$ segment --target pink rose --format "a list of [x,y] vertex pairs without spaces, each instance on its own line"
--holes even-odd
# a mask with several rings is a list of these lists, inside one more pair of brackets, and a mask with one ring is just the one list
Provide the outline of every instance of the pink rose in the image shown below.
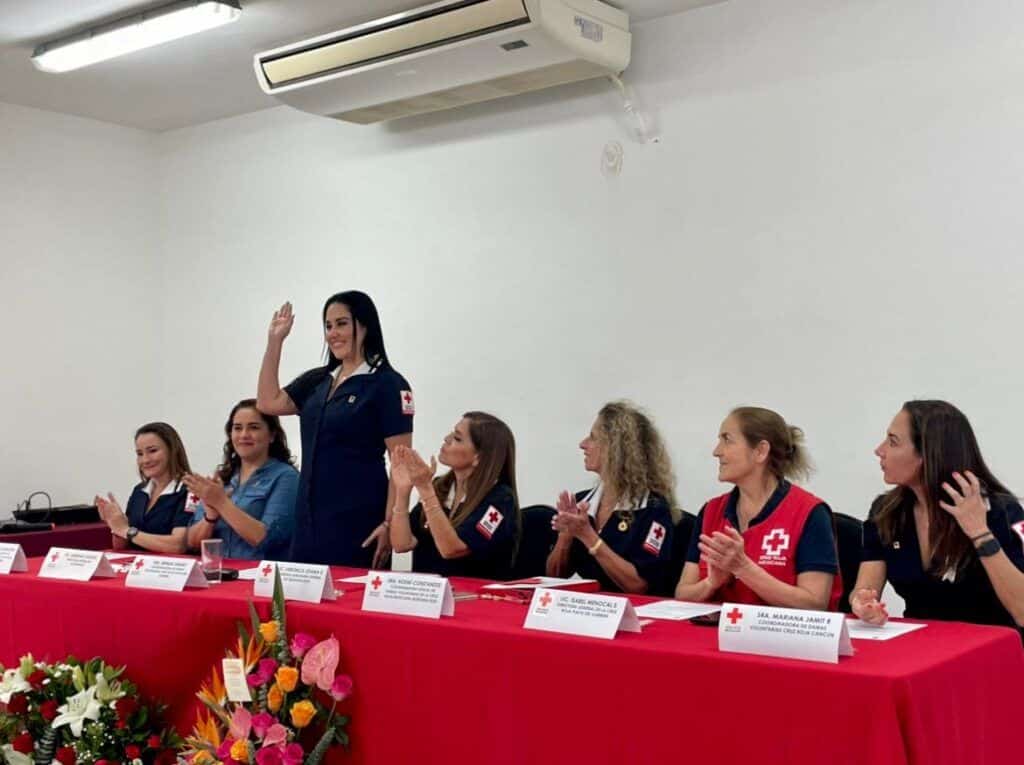
[[272,659],[267,658],[260,661],[254,673],[250,674],[247,678],[247,682],[249,686],[254,688],[267,683],[273,678],[278,665],[276,661]]
[[304,758],[304,753],[302,747],[297,743],[292,743],[284,747],[283,756],[283,761],[284,765],[301,765]]
[[264,711],[252,717],[251,722],[252,729],[255,733],[257,738],[262,740],[271,726],[276,722],[274,717]]
[[258,765],[282,765],[282,755],[280,751],[277,747],[268,747],[264,746],[256,752],[255,758]]
[[237,706],[231,718],[230,725],[230,736],[238,740],[244,740],[248,739],[252,726],[252,715],[244,706]]
[[350,676],[346,675],[338,675],[334,680],[330,687],[329,692],[333,699],[339,702],[351,695],[353,687],[353,682]]
[[278,723],[275,723],[269,727],[263,739],[263,747],[279,746],[283,744],[287,741],[288,731],[286,727]]
[[307,685],[315,685],[323,691],[328,691],[331,687],[339,661],[339,643],[333,635],[329,638],[315,645],[308,651],[302,663],[301,672],[301,681]]
[[306,633],[296,633],[293,637],[290,645],[290,649],[293,655],[297,658],[302,658],[317,642],[314,637]]

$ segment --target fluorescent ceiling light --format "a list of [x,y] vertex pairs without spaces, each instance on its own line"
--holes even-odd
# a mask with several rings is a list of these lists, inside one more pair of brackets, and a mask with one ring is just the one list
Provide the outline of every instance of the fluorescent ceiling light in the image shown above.
[[237,19],[242,12],[237,0],[182,0],[90,29],[75,35],[39,45],[32,55],[33,64],[42,71],[58,73],[69,71],[226,24]]

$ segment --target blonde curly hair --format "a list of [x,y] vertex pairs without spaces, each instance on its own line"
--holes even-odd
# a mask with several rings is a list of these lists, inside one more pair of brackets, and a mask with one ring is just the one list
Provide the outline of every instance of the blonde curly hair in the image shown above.
[[601,473],[603,482],[614,496],[638,503],[648,492],[661,495],[668,503],[675,518],[678,514],[674,492],[675,480],[670,458],[662,437],[647,414],[631,402],[622,400],[608,403],[602,407],[597,416],[596,435],[603,448],[604,462]]

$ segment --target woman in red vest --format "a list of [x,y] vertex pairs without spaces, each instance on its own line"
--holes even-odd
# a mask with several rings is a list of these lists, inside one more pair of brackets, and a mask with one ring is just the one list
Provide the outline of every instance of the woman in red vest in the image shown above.
[[735,484],[732,491],[708,501],[698,515],[683,572],[676,589],[676,598],[683,600],[734,602],[806,609],[835,609],[842,591],[831,510],[821,499],[791,483],[789,479],[804,477],[810,472],[801,429],[789,425],[774,411],[756,407],[738,407],[723,421],[714,454],[719,461],[719,481]]

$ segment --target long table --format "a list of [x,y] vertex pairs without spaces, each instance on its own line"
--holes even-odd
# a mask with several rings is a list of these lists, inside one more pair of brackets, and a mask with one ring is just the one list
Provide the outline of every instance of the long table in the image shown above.
[[[522,630],[524,605],[486,600],[458,601],[455,617],[432,620],[361,612],[361,588],[349,586],[336,602],[319,604],[289,603],[287,626],[323,637],[333,633],[341,643],[342,669],[354,676],[355,693],[346,703],[354,749],[339,761],[355,763],[588,763],[710,762],[928,765],[1013,762],[1020,758],[1020,689],[1024,688],[1024,652],[1015,630],[941,622],[888,642],[855,641],[856,655],[833,665],[719,653],[715,629],[661,620],[609,641]],[[236,635],[234,622],[246,619],[246,601],[253,599],[262,616],[269,614],[269,599],[252,597],[252,582],[237,581],[180,593],[125,588],[121,579],[82,583],[37,579],[38,559],[31,560],[29,573],[0,576],[0,660],[9,666],[24,651],[54,660],[70,653],[128,665],[128,675],[146,692],[169,701],[184,730],[191,726],[194,690]],[[474,589],[481,583],[454,579],[455,590]],[[362,573],[335,568],[336,577]]]
[[108,549],[111,544],[111,532],[104,522],[58,525],[49,530],[7,534],[0,534],[0,543],[20,543],[27,557],[43,556],[52,547],[66,547],[79,549],[100,550]]

